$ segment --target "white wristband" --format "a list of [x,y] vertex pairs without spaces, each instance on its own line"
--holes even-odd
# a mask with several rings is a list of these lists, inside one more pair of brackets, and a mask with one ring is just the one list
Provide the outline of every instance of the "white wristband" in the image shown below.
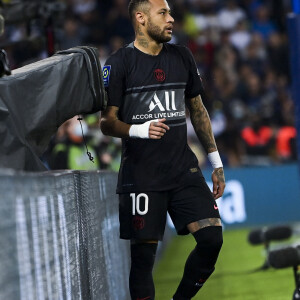
[[129,136],[134,138],[138,138],[149,139],[149,129],[151,122],[156,122],[159,120],[157,119],[153,120],[151,120],[146,122],[142,124],[137,124],[131,125],[130,129],[129,130]]
[[218,151],[213,151],[215,152],[208,153],[208,160],[209,160],[211,164],[214,169],[218,168],[223,167],[223,165]]

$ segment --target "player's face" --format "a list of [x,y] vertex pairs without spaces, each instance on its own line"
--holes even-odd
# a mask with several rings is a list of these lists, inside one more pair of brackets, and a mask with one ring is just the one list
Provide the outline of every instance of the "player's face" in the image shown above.
[[148,17],[147,28],[147,32],[150,37],[158,43],[162,43],[170,41],[172,37],[172,33],[174,20],[170,13],[170,9],[168,3],[164,0],[150,0],[150,8]]

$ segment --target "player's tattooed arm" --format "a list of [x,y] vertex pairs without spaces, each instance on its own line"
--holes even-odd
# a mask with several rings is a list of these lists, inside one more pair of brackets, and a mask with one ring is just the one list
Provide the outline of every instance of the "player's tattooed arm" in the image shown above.
[[100,121],[100,127],[103,134],[116,137],[124,138],[129,137],[129,133],[130,125],[119,120],[118,118],[118,114],[119,108],[115,106],[108,106],[102,113]]
[[[191,121],[198,137],[206,152],[209,153],[217,151],[217,148],[213,133],[209,116],[200,96],[185,100],[190,113]],[[224,171],[222,167],[214,169],[212,174],[213,188],[213,195],[216,200],[223,195],[225,187],[225,180]]]
[[190,114],[191,121],[198,138],[207,153],[217,151],[217,148],[212,130],[211,123],[208,113],[203,103],[200,94],[198,96],[190,99],[186,99],[186,104],[189,110]]

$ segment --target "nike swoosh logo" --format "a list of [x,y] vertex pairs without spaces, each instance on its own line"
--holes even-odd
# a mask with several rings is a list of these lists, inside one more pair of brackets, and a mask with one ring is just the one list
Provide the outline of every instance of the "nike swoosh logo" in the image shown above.
[[214,205],[214,209],[217,210],[218,210],[218,209],[217,205]]

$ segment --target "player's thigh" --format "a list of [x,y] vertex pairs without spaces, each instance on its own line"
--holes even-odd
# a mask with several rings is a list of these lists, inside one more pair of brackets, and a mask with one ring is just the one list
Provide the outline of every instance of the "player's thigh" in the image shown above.
[[197,183],[197,185],[183,187],[183,188],[175,190],[172,195],[168,208],[169,213],[174,224],[178,234],[187,234],[191,231],[187,227],[187,225],[196,222],[200,221],[206,223],[207,220],[215,220],[216,222],[220,222],[220,216],[217,204],[215,200],[211,191],[207,185],[204,178],[201,177]]
[[168,192],[139,192],[137,193],[127,193],[119,195],[119,209],[120,231],[120,237],[124,239],[139,240],[162,240],[166,222],[166,218],[168,201]]

